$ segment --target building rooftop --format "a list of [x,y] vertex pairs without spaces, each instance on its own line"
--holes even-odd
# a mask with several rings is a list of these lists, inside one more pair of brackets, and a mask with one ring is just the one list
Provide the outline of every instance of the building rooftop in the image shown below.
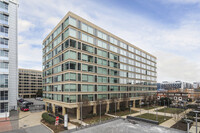
[[[126,120],[121,119],[117,119],[113,121],[111,121],[106,123],[93,126],[76,131],[73,132],[78,133],[185,133],[185,131],[183,131],[171,128],[167,128],[160,126],[143,122],[138,122],[140,121],[135,122],[138,124],[134,124]],[[65,131],[61,133],[67,133],[71,131],[69,131]]]

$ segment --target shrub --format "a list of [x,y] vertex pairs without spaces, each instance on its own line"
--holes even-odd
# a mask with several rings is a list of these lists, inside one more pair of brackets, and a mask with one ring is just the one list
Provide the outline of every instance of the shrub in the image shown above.
[[49,116],[49,114],[45,112],[45,113],[42,114],[42,118],[46,121],[44,122],[48,122],[50,124],[54,124],[55,122],[55,118],[51,116]]

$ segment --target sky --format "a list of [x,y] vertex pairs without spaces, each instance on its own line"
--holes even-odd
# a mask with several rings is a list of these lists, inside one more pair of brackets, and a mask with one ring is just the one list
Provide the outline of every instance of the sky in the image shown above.
[[112,33],[138,47],[152,54],[157,57],[157,82],[168,81],[177,81],[179,80],[189,82],[200,81],[200,4],[200,0],[19,0],[19,10],[18,30],[19,34],[18,39],[19,68],[26,68],[42,70],[42,42],[48,34],[69,11],[70,11],[82,17],[100,27]]

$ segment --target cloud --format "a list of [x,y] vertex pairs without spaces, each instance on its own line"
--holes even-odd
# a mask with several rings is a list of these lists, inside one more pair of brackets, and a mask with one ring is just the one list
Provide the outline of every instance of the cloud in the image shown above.
[[169,3],[183,4],[199,4],[200,2],[199,0],[162,0],[162,2]]
[[194,78],[197,82],[198,81],[200,80],[200,66],[199,62],[194,62],[189,59],[185,58],[185,57],[170,53],[162,51],[157,51],[159,61],[157,65],[158,71],[158,78],[161,83],[161,81],[165,81],[169,80],[172,81],[183,80],[189,82],[194,82]]
[[[177,23],[165,24],[167,23],[161,23],[155,19],[149,17],[145,17],[138,12],[130,12],[113,7],[106,6],[105,4],[99,3],[89,0],[83,2],[80,0],[75,1],[71,0],[66,1],[62,0],[57,1],[53,0],[46,0],[38,1],[40,0],[25,1],[21,0],[21,3],[19,11],[21,15],[20,19],[31,23],[35,26],[27,26],[26,31],[32,31],[28,34],[20,34],[20,44],[19,49],[23,47],[23,50],[19,50],[19,62],[20,66],[27,66],[25,62],[30,65],[30,67],[34,68],[41,64],[42,61],[41,48],[33,48],[33,44],[41,46],[42,41],[46,36],[56,25],[68,11],[71,11],[104,29],[143,49],[148,52],[154,54],[158,59],[158,81],[167,80],[171,80],[200,81],[200,76],[198,73],[200,64],[196,63],[200,58],[200,41],[199,37],[200,33],[200,27],[199,23],[200,17],[197,12],[192,11],[182,16],[177,16]],[[169,0],[166,2],[183,3],[190,2],[187,0]],[[196,3],[196,0],[191,0],[190,3]],[[28,9],[32,9],[30,13]],[[28,63],[31,59],[32,63]]]
[[20,19],[18,19],[18,24],[19,28],[18,26],[19,32],[20,33],[21,32],[25,32],[31,30],[29,29],[34,28],[35,25],[32,23],[26,20]]

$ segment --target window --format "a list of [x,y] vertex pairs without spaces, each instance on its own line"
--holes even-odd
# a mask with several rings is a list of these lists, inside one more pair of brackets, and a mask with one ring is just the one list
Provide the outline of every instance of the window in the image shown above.
[[62,50],[62,45],[61,45],[55,49],[54,52],[54,56],[61,52]]
[[63,95],[63,101],[67,103],[75,103],[76,101],[76,95]]
[[[0,113],[8,112],[8,103],[3,103],[5,102],[1,103],[0,104]],[[0,1],[0,3],[1,3],[1,2]]]
[[8,91],[0,91],[0,100],[8,100]]
[[114,76],[118,76],[118,71],[114,70],[111,70],[110,68],[110,75]]
[[118,83],[118,78],[114,78],[110,77],[110,83]]
[[[110,61],[110,67],[118,68],[118,64],[115,62]],[[120,67],[120,69],[121,69],[121,68]]]
[[64,80],[67,81],[76,81],[76,73],[68,73],[64,74]]
[[64,87],[64,91],[68,91],[66,92],[71,91],[69,92],[73,91],[77,91],[76,87],[77,89],[77,85],[75,84],[65,84]]
[[81,29],[91,34],[94,34],[94,29],[91,27],[83,23],[81,23]]
[[77,55],[75,51],[70,51],[72,50],[65,52],[64,55],[64,60],[69,59],[77,59]]
[[103,48],[107,49],[107,45],[109,45],[104,42],[99,40],[98,39],[97,44],[98,46]]
[[114,52],[118,53],[118,48],[112,45],[110,45],[110,50]]
[[76,21],[76,19],[75,19],[70,16],[69,19],[69,24],[75,27],[77,26]]
[[8,69],[8,64],[10,63],[6,62],[0,62],[0,69]]
[[67,29],[63,34],[63,39],[67,38],[69,35],[69,29]]
[[108,57],[108,53],[105,51],[97,49],[97,55],[107,58]]
[[61,30],[61,26],[60,26],[54,31],[53,35],[53,39],[54,38],[60,33],[62,29]]
[[54,85],[53,87],[53,91],[57,92],[61,92],[62,90],[62,85]]
[[53,45],[54,47],[58,45],[62,40],[61,35],[54,41]]
[[94,92],[94,85],[82,85],[81,90],[83,92]]
[[107,35],[99,31],[97,31],[97,36],[102,39],[105,40],[107,40]]
[[106,68],[98,67],[97,73],[102,74],[108,75],[107,74],[107,69]]
[[110,86],[110,91],[118,91],[118,89],[119,91],[118,86]]
[[127,49],[127,45],[124,43],[120,42],[120,47],[125,48],[123,49]]
[[114,54],[110,53],[110,59],[117,60],[118,60],[118,56]]
[[82,50],[92,53],[94,53],[94,48],[91,46],[84,44],[82,44]]
[[97,64],[107,66],[108,64],[107,65],[107,60],[102,59],[98,58],[97,59]]
[[108,78],[106,77],[100,76],[99,75],[97,79],[98,83],[108,83]]
[[108,91],[108,86],[106,85],[98,85],[97,87],[97,91]]
[[0,56],[7,57],[8,57],[8,51],[4,50],[0,50]]
[[82,71],[90,72],[94,72],[93,66],[91,65],[82,64]]
[[117,40],[111,37],[110,38],[110,42],[116,45],[117,45]]
[[8,88],[8,75],[6,74],[0,74],[0,88]]
[[63,26],[64,30],[69,24],[69,18],[68,18],[64,21]]
[[7,12],[8,8],[8,4],[1,1],[0,2],[0,8],[5,9]]
[[82,74],[82,82],[94,82],[94,76],[92,75]]
[[88,55],[84,54],[82,54],[82,61],[93,62],[93,56]]
[[57,76],[53,76],[53,82],[61,82],[62,80],[62,75],[55,75]]
[[97,97],[98,100],[101,100],[108,99],[108,95],[106,94],[98,94]]
[[62,60],[62,55],[59,56],[53,59],[53,65],[60,63]]
[[89,95],[82,95],[82,100],[85,101],[93,101],[93,97],[95,97],[91,94]]
[[76,70],[76,62],[66,62],[68,63],[63,64],[64,70],[73,69],[71,70]]
[[71,28],[69,28],[69,36],[71,36],[75,38],[77,37],[76,34],[76,30]]
[[89,43],[94,44],[94,38],[90,36],[83,33],[82,34],[82,40]]

